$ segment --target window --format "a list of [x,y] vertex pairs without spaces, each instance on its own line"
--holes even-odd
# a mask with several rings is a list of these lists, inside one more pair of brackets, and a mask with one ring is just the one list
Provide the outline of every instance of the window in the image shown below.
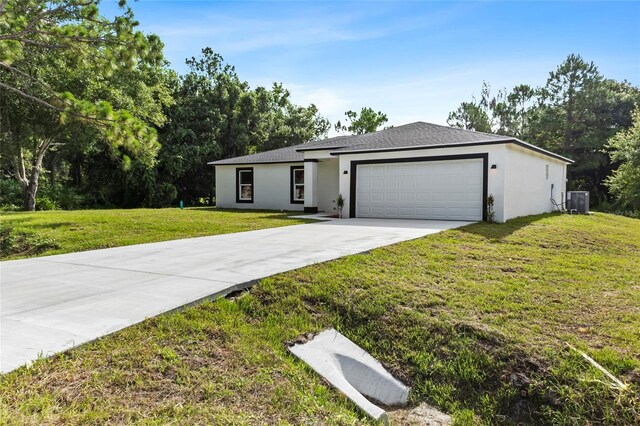
[[237,168],[236,173],[237,194],[236,201],[239,203],[252,203],[254,191],[253,190],[253,168]]
[[299,204],[304,203],[304,168],[299,166],[292,166],[291,169],[291,200],[290,200],[292,204]]
[[550,179],[549,178],[549,166],[548,163],[545,167],[545,172],[546,180]]

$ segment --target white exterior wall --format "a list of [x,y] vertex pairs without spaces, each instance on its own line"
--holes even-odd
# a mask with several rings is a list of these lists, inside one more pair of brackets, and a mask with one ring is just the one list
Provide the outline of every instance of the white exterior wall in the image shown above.
[[330,149],[328,150],[318,150],[304,151],[304,156],[305,160],[312,159],[316,159],[320,160],[327,159],[335,159],[335,156],[331,156],[331,152],[335,151],[335,149]]
[[[351,161],[428,157],[488,153],[488,195],[494,195],[495,221],[502,222],[515,217],[553,211],[554,207],[551,201],[551,184],[554,184],[553,197],[558,202],[562,202],[566,193],[566,163],[513,144],[496,144],[450,148],[436,148],[389,152],[372,152],[357,154],[343,154],[337,157],[330,157],[327,151],[313,151],[305,153],[305,158],[314,158],[319,160],[317,164],[317,183],[318,211],[333,212],[338,194],[342,194],[345,199],[344,217],[349,217],[350,198]],[[290,167],[294,165],[304,167],[304,163],[238,165],[226,165],[216,166],[216,205],[223,208],[287,210],[302,211],[305,205],[290,203]],[[236,203],[236,168],[252,167],[254,171],[254,203]],[[549,164],[549,179],[546,178],[545,166]],[[490,169],[493,164],[496,168]]]
[[[556,210],[551,201],[551,185],[554,184],[553,197],[557,203],[562,202],[566,193],[566,163],[515,145],[510,144],[505,147],[507,160],[505,185],[505,220],[521,216],[550,212]],[[549,165],[549,175],[547,180],[545,166]]]
[[[302,162],[298,163],[232,165],[215,165],[216,185],[216,206],[223,208],[254,209],[284,210],[303,211],[303,204],[294,204],[290,203],[291,166],[304,166]],[[253,168],[253,178],[254,182],[253,203],[236,203],[236,168]]]
[[319,211],[329,212],[333,212],[335,207],[335,201],[339,193],[339,161],[336,157],[326,160],[320,160],[318,164],[318,207]]
[[[391,159],[421,157],[432,157],[450,155],[479,154],[488,153],[488,167],[495,163],[496,169],[488,169],[488,194],[493,194],[495,201],[494,208],[496,220],[500,222],[506,220],[504,211],[505,201],[504,195],[505,181],[506,148],[504,144],[491,145],[448,148],[425,149],[390,152],[372,152],[357,154],[343,154],[339,156],[340,161],[339,172],[339,191],[345,199],[345,206],[343,212],[343,217],[349,217],[351,166],[351,161],[355,161],[379,159]],[[349,174],[342,174],[346,170]]]

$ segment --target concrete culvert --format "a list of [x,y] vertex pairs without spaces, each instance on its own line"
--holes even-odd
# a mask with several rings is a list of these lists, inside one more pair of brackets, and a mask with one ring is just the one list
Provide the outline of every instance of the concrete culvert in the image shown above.
[[295,345],[289,348],[292,353],[307,364],[330,383],[341,391],[367,414],[376,420],[388,422],[386,412],[371,401],[376,401],[388,406],[404,406],[407,402],[409,388],[395,378],[373,357],[361,348],[334,329],[327,329],[305,343]]

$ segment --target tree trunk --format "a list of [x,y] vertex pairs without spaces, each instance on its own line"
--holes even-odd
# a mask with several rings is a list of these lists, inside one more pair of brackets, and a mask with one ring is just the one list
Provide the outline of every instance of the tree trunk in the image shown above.
[[564,137],[564,142],[566,153],[565,153],[570,159],[573,155],[574,141],[573,131],[574,133],[574,97],[576,89],[575,89],[577,77],[575,71],[570,74],[568,88],[567,92],[568,96],[566,107],[566,117]]
[[31,175],[29,178],[29,182],[22,190],[23,199],[22,206],[24,210],[32,212],[36,209],[36,195],[38,192],[38,181],[40,178],[40,165],[36,166],[35,164],[31,170]]
[[73,158],[71,165],[71,176],[73,184],[78,187],[82,184],[82,161],[79,154],[75,154]]
[[36,198],[41,170],[44,157],[52,140],[45,140],[38,145],[34,162],[31,166],[28,178],[27,176],[24,157],[21,148],[15,166],[15,176],[22,187],[23,195],[23,209],[27,211],[34,211],[36,206]]

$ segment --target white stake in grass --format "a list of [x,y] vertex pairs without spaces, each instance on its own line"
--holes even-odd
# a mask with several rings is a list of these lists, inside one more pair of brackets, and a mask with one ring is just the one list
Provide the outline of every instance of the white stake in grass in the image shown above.
[[576,348],[567,342],[565,342],[568,347],[578,353],[595,367],[603,373],[614,383],[613,387],[619,388],[620,390],[624,390],[628,389],[628,385],[624,383],[617,378],[593,359],[584,352]]

